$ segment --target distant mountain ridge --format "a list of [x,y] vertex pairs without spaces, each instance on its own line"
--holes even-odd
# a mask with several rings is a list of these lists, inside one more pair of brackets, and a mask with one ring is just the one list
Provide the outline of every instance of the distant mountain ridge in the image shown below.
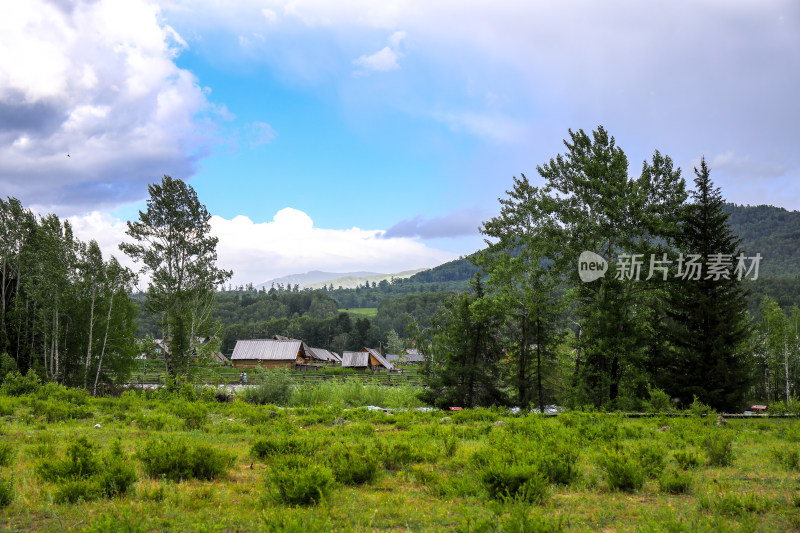
[[361,271],[363,272],[337,273],[314,270],[301,274],[294,274],[273,279],[256,285],[256,289],[264,288],[268,290],[274,285],[290,286],[299,285],[301,289],[305,288],[312,289],[318,289],[332,284],[336,288],[352,288],[373,282],[378,283],[384,279],[389,280],[393,278],[406,278],[428,269],[414,269],[391,274]]

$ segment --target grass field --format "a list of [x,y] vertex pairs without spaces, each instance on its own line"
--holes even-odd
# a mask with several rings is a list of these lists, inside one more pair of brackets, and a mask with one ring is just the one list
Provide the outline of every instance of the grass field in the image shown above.
[[358,317],[363,317],[374,318],[377,314],[377,308],[351,308],[349,309],[342,309],[338,310],[341,312],[343,311],[349,313]]
[[[53,385],[10,392],[16,396],[0,396],[0,529],[7,531],[373,531],[556,531],[560,530],[685,531],[784,531],[800,528],[800,422],[793,419],[733,419],[718,427],[715,416],[705,417],[627,419],[617,415],[569,412],[556,417],[509,414],[501,410],[427,411],[399,407],[415,405],[412,391],[377,392],[335,391],[330,384],[324,393],[334,398],[334,406],[284,408],[214,400],[214,391],[185,388],[179,391],[126,392],[120,398],[94,398]],[[375,400],[395,409],[392,413],[344,406]]]

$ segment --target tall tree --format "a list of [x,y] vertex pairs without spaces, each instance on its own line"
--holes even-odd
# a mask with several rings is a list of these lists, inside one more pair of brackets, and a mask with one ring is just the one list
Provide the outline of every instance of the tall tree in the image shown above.
[[139,242],[121,244],[120,248],[135,261],[142,263],[141,272],[149,274],[150,279],[145,307],[147,311],[159,317],[170,349],[166,359],[167,372],[173,377],[187,374],[190,357],[197,337],[204,335],[209,327],[210,309],[213,304],[215,288],[230,278],[231,272],[216,267],[218,238],[210,236],[210,215],[205,206],[200,203],[193,188],[184,182],[165,175],[160,183],[148,186],[150,197],[147,202],[147,210],[139,213],[139,222],[128,222],[127,234]]
[[415,335],[420,351],[429,358],[424,375],[425,390],[420,396],[426,401],[439,407],[454,406],[487,406],[505,403],[505,399],[500,387],[499,360],[502,353],[499,336],[501,320],[497,311],[491,307],[494,301],[485,297],[480,279],[477,273],[473,285],[475,291],[458,293],[447,300],[432,321],[432,326],[424,333],[431,339],[426,342],[420,334]]
[[[684,208],[679,230],[676,234],[675,245],[684,258],[695,255],[699,263],[708,267],[699,275],[690,271],[685,263],[671,282],[666,307],[670,342],[674,348],[670,365],[658,372],[665,389],[685,403],[692,401],[694,395],[718,410],[739,408],[751,382],[751,362],[749,342],[751,338],[751,326],[747,313],[747,294],[733,267],[740,253],[739,240],[730,229],[720,190],[713,185],[705,159],[695,171],[695,189],[692,193],[693,202]],[[719,274],[707,265],[729,266],[725,274]]]
[[[578,322],[578,349],[581,357],[576,360],[576,390],[585,390],[588,396],[577,401],[603,406],[616,402],[633,357],[637,357],[647,343],[637,313],[644,308],[647,293],[654,285],[641,282],[632,265],[631,258],[660,257],[666,250],[666,240],[674,231],[680,206],[686,200],[685,185],[678,169],[674,169],[670,158],[655,152],[650,163],[644,161],[640,177],[629,178],[627,157],[604,128],[598,127],[591,137],[582,130],[570,131],[570,140],[563,141],[568,150],[537,169],[545,182],[543,200],[547,202],[544,211],[551,212],[557,232],[558,253],[552,258],[572,290]],[[590,282],[581,282],[575,262],[583,251],[594,252],[610,264],[605,276]]]
[[505,198],[500,198],[501,208],[500,214],[484,224],[481,231],[487,238],[488,247],[474,258],[487,274],[487,291],[496,301],[496,309],[502,314],[508,341],[507,353],[513,361],[509,381],[516,391],[516,403],[523,408],[528,408],[535,398],[540,410],[544,409],[545,397],[543,377],[546,368],[555,358],[555,350],[562,336],[564,300],[557,290],[559,279],[551,259],[558,251],[555,246],[557,229],[547,200],[539,189],[532,186],[524,174],[521,179],[514,178],[514,185]]

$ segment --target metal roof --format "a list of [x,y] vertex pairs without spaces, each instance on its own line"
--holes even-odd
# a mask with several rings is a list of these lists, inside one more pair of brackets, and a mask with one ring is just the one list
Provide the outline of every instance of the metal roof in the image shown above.
[[325,361],[334,361],[338,360],[332,355],[332,353],[327,350],[320,348],[309,348],[312,352],[314,357],[320,360]]
[[379,351],[371,348],[365,348],[374,358],[378,360],[381,365],[388,369],[394,369],[394,366],[389,362],[381,355]]
[[329,352],[333,358],[334,361],[341,363],[342,361],[342,357],[336,352],[331,351]]
[[369,362],[369,353],[365,352],[351,352],[345,351],[342,355],[342,367],[367,367]]
[[296,360],[299,351],[301,347],[301,341],[297,340],[285,340],[264,339],[260,340],[238,340],[231,356],[231,360]]

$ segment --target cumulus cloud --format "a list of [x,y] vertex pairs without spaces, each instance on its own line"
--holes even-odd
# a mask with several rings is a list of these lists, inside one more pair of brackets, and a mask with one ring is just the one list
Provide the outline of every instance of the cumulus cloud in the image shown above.
[[402,54],[398,50],[400,44],[406,35],[405,32],[397,31],[392,34],[389,39],[389,45],[370,55],[363,55],[352,62],[364,70],[358,72],[369,71],[389,71],[399,68],[398,59]]
[[36,208],[69,214],[140,199],[147,184],[165,173],[184,178],[192,176],[197,159],[204,153],[213,133],[213,126],[199,114],[213,111],[193,74],[176,66],[173,59],[188,45],[175,30],[160,21],[159,9],[145,0],[130,0],[125,2],[80,0],[61,4],[40,0],[29,0],[6,9],[0,20],[0,184],[5,192]]
[[476,209],[462,209],[447,214],[443,216],[428,218],[422,215],[418,215],[410,219],[404,219],[392,226],[381,236],[385,239],[410,238],[419,237],[425,239],[470,236],[477,235],[479,227],[488,215],[485,211]]
[[[341,230],[315,227],[312,218],[302,211],[288,207],[278,211],[270,222],[256,223],[246,216],[238,216],[230,220],[217,216],[211,218],[212,234],[218,237],[218,263],[220,267],[233,270],[232,284],[258,283],[285,275],[313,270],[398,272],[404,270],[434,266],[456,258],[456,254],[432,248],[408,238],[383,239],[384,230],[353,228]],[[123,264],[135,270],[139,268],[118,250],[118,243],[129,240],[125,233],[127,226],[124,222],[109,215],[96,212],[69,218],[77,237],[85,241],[96,239],[106,258],[113,254]]]

